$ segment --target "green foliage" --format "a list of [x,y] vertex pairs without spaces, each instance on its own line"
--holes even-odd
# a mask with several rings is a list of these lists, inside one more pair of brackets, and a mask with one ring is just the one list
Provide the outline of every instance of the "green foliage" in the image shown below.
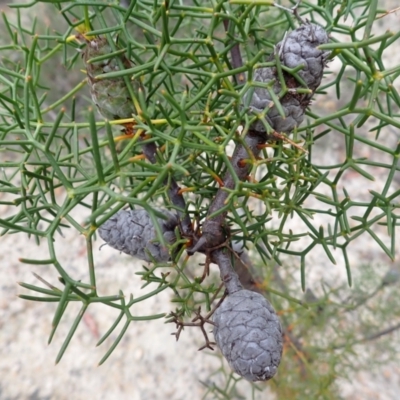
[[[61,359],[84,313],[96,301],[120,311],[119,317],[101,340],[100,344],[124,321],[117,339],[101,361],[105,361],[123,337],[131,322],[143,319],[163,318],[164,314],[139,317],[131,314],[131,306],[164,290],[172,290],[179,315],[188,318],[201,303],[209,312],[218,284],[193,277],[182,249],[172,263],[147,266],[139,274],[151,292],[127,301],[122,292],[106,297],[99,296],[96,289],[96,267],[93,261],[93,242],[97,228],[123,206],[142,207],[155,216],[152,205],[164,204],[173,209],[164,180],[173,177],[187,192],[186,199],[191,219],[204,221],[210,203],[229,164],[230,144],[244,142],[240,135],[258,116],[248,114],[242,103],[243,96],[254,87],[251,77],[255,68],[267,65],[265,61],[286,30],[296,27],[296,21],[289,12],[272,6],[272,2],[236,0],[226,1],[157,2],[150,1],[131,1],[127,9],[114,2],[51,2],[58,14],[57,23],[44,30],[40,20],[27,24],[26,13],[41,2],[13,5],[14,15],[2,13],[7,36],[1,39],[0,86],[0,190],[8,195],[0,203],[14,207],[12,215],[0,217],[1,234],[24,233],[48,245],[48,257],[44,259],[22,259],[23,263],[52,265],[60,277],[63,290],[45,282],[46,288],[22,283],[34,295],[20,295],[27,300],[58,302],[50,342],[69,302],[82,302],[82,307],[56,359]],[[400,128],[399,113],[400,97],[394,83],[400,72],[400,65],[386,66],[385,61],[395,51],[400,32],[373,35],[373,27],[385,11],[378,8],[378,1],[333,1],[307,1],[299,7],[302,18],[321,24],[331,35],[331,42],[322,48],[332,50],[331,59],[340,64],[337,71],[326,75],[304,123],[293,135],[292,140],[301,146],[288,146],[282,141],[271,143],[271,151],[264,150],[262,159],[252,160],[252,170],[248,182],[237,181],[223,210],[227,210],[232,239],[254,250],[263,263],[283,264],[289,255],[299,262],[302,289],[306,287],[306,264],[313,251],[320,247],[332,263],[336,263],[333,248],[341,250],[350,286],[352,282],[349,254],[353,241],[362,235],[370,235],[388,257],[394,260],[400,191],[393,186],[400,152],[397,133],[388,140],[388,127]],[[135,65],[131,68],[105,74],[102,78],[121,77],[140,80],[146,91],[133,94],[140,110],[132,119],[137,131],[130,135],[118,133],[120,121],[106,121],[94,111],[89,97],[79,98],[85,92],[86,78],[79,71],[83,66],[79,51],[84,44],[70,38],[82,24],[92,29],[87,35],[105,35],[117,54],[122,50]],[[326,387],[338,376],[331,355],[339,360],[353,344],[347,336],[329,344],[317,341],[327,333],[327,323],[342,313],[350,332],[350,322],[345,318],[348,305],[334,306],[343,288],[328,288],[324,295],[322,316],[284,299],[297,296],[287,284],[274,299],[278,310],[294,309],[286,326],[296,325],[295,336],[304,337],[312,357],[327,364]],[[87,278],[70,276],[58,260],[55,248],[55,233],[70,228],[87,240]],[[383,179],[379,191],[370,191],[370,197],[359,198],[356,188],[346,186],[342,181],[351,170],[368,180]],[[344,155],[337,163],[316,164],[315,151],[327,151],[333,141],[344,145]],[[156,165],[142,159],[142,143],[155,143],[158,149]],[[237,42],[240,46],[244,63],[242,67],[232,68],[230,51]],[[297,363],[295,350],[287,350],[282,371]],[[87,210],[87,222],[83,226],[73,215],[80,206]],[[317,104],[328,97],[335,102],[331,113]],[[317,368],[311,372],[306,361],[299,373],[321,375]],[[244,73],[249,79],[238,85],[233,77]],[[388,229],[384,238],[375,230],[382,225]],[[292,219],[302,222],[293,232],[290,224]],[[285,378],[283,371],[276,385],[278,391]],[[339,354],[333,343],[344,347],[344,354]],[[360,157],[360,148],[372,157]],[[308,330],[312,319],[316,330]],[[359,330],[364,321],[356,321]]]

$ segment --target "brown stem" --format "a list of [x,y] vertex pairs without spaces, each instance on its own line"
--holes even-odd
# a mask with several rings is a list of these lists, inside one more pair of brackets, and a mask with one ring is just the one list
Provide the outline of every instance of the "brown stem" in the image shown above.
[[362,341],[363,342],[375,340],[383,336],[391,333],[399,329],[400,329],[400,323],[393,326],[383,330],[375,333],[375,334],[370,335],[363,338]]
[[[234,70],[243,66],[243,62],[240,50],[239,44],[235,43],[233,47],[232,47],[230,51],[231,53],[231,63]],[[244,73],[240,73],[235,75],[235,80],[237,84],[242,84],[244,83],[246,79]],[[229,23],[231,23],[227,20],[224,20],[223,22],[225,29],[227,33],[229,29]]]
[[[268,137],[266,134],[250,130],[244,138],[245,145],[238,142],[231,160],[232,167],[237,177],[240,181],[244,181],[247,177],[250,171],[252,166],[249,162],[243,163],[244,160],[248,160],[256,158],[259,154],[261,150],[260,146],[266,142]],[[224,231],[224,224],[227,214],[227,210],[213,217],[207,217],[203,225],[202,236],[192,248],[188,250],[188,254],[193,254],[198,251],[205,252],[222,244],[226,239],[226,235]],[[228,169],[223,179],[223,186],[219,189],[208,210],[208,215],[212,215],[223,208],[230,193],[226,189],[234,189],[235,185],[235,180]]]
[[212,256],[213,261],[219,266],[221,279],[225,286],[229,295],[243,289],[243,287],[240,282],[239,278],[237,274],[234,270],[231,261],[230,251],[227,249],[220,249],[213,251]]
[[[172,177],[171,179],[164,181],[165,185],[168,185],[168,196],[172,204],[177,207],[177,211],[179,216],[182,230],[182,234],[188,237],[193,237],[193,230],[191,222],[186,210],[186,204],[184,198],[180,192],[180,188],[176,182]],[[157,160],[156,157],[157,147],[155,143],[152,142],[148,143],[143,143],[143,153],[148,160],[153,164],[156,164]]]

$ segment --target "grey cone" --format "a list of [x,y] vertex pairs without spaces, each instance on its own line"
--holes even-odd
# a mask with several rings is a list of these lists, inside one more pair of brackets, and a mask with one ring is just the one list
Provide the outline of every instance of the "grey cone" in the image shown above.
[[[121,210],[114,215],[102,225],[98,229],[100,237],[110,246],[116,249],[139,259],[151,262],[152,261],[161,262],[170,260],[171,257],[167,248],[162,245],[157,238],[156,231],[150,216],[146,210]],[[178,224],[178,220],[176,215],[166,210],[159,210],[165,215],[167,219],[163,219],[159,218],[158,221],[166,243],[171,245],[176,239],[174,229]]]
[[228,296],[216,311],[213,318],[215,340],[222,353],[233,370],[241,376],[250,381],[263,381],[271,379],[275,375],[281,359],[283,346],[282,329],[278,318],[272,306],[261,294],[247,290],[240,290]]
[[[289,133],[303,122],[306,109],[310,102],[314,92],[320,84],[323,76],[323,71],[330,52],[317,49],[320,44],[327,43],[329,39],[325,30],[320,25],[306,23],[288,34],[276,47],[276,51],[280,56],[280,63],[290,68],[294,68],[303,65],[298,74],[307,86],[302,86],[293,76],[285,72],[284,77],[288,89],[305,88],[311,89],[313,93],[307,94],[301,94],[291,90],[281,98],[280,102],[285,114],[285,119],[281,116],[275,106],[268,111],[266,119],[270,126],[276,131],[282,133]],[[250,92],[244,97],[244,103],[249,105],[250,111],[260,113],[271,104],[272,97],[266,88],[256,87],[249,100]],[[282,89],[277,72],[276,67],[258,68],[254,73],[253,81],[267,84],[274,80],[271,90],[278,96]],[[256,121],[250,128],[261,133],[266,131],[264,124],[260,121]],[[270,61],[275,57],[271,56]]]

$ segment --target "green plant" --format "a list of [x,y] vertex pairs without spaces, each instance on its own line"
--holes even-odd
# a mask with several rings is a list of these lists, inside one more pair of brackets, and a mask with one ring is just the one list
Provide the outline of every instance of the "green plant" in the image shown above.
[[[99,344],[124,320],[117,339],[99,363],[104,362],[119,343],[131,322],[162,317],[166,315],[132,316],[131,306],[164,290],[171,290],[177,307],[169,317],[181,327],[201,305],[210,313],[214,299],[221,296],[218,281],[193,276],[189,260],[184,256],[194,220],[203,222],[219,215],[219,232],[253,251],[252,257],[262,262],[270,275],[273,264],[283,264],[290,256],[299,262],[301,287],[305,291],[307,260],[319,247],[335,265],[334,248],[341,251],[349,286],[352,282],[349,254],[353,242],[362,235],[370,235],[390,259],[394,259],[399,190],[393,189],[400,150],[395,134],[390,142],[384,132],[389,127],[400,128],[398,110],[400,98],[394,82],[400,71],[400,65],[386,67],[384,59],[395,48],[400,32],[373,35],[374,23],[388,11],[380,10],[377,1],[324,1],[304,2],[298,10],[301,17],[320,24],[331,34],[331,43],[322,45],[340,65],[335,73],[327,74],[315,97],[319,100],[335,94],[335,109],[330,113],[315,104],[306,111],[307,121],[295,130],[291,139],[269,142],[271,151],[262,149],[260,158],[251,158],[249,180],[240,180],[232,169],[228,154],[230,143],[245,146],[245,134],[258,117],[242,106],[244,99],[256,86],[251,78],[256,68],[280,64],[266,59],[286,31],[295,29],[297,22],[290,12],[273,6],[272,1],[194,1],[187,5],[177,2],[132,1],[128,8],[102,1],[80,2],[53,2],[65,24],[59,31],[41,31],[36,21],[28,28],[22,18],[24,11],[38,2],[13,5],[17,18],[2,17],[9,37],[1,47],[0,106],[1,190],[9,195],[2,203],[15,207],[12,215],[0,219],[3,233],[25,233],[48,245],[48,258],[23,260],[27,264],[47,264],[55,269],[63,285],[60,289],[46,282],[47,288],[24,283],[23,287],[37,293],[20,295],[24,299],[58,303],[50,336],[51,340],[69,302],[81,302],[82,307],[57,357],[61,359],[84,313],[91,304],[100,303],[118,310],[119,316]],[[93,242],[97,228],[123,207],[144,208],[154,221],[159,239],[164,246],[156,209],[162,203],[181,214],[183,228],[176,230],[175,255],[172,263],[158,263],[143,267],[140,277],[151,290],[143,296],[126,300],[122,292],[100,297],[96,290],[96,267],[93,262]],[[75,97],[86,86],[86,78],[61,93],[58,87],[52,87],[44,72],[52,65],[60,65],[54,75],[77,76],[76,71],[83,67],[79,51],[85,46],[72,37],[83,23],[88,35],[104,35],[117,57],[123,52],[134,63],[131,68],[105,74],[102,78],[138,79],[146,90],[131,94],[139,113],[130,119],[106,121],[88,104],[83,106]],[[58,260],[54,244],[56,232],[69,228],[87,238],[87,276],[71,277]],[[353,187],[343,185],[344,178],[351,170],[370,181],[377,175],[383,182],[368,198],[359,198]],[[325,139],[343,144],[344,154],[337,163],[317,164],[315,150]],[[277,290],[270,287],[271,301],[278,310],[299,303],[287,287]],[[223,204],[208,215],[209,206],[217,192],[228,193]],[[83,226],[74,217],[74,209],[87,208],[87,224]],[[226,170],[233,174],[233,188],[220,189]],[[134,125],[134,131],[118,133],[119,125]],[[236,65],[234,54],[239,47],[244,65]],[[370,158],[358,155],[360,148],[369,150]],[[291,229],[291,219],[300,221],[295,230]],[[385,225],[386,235],[378,230]]]

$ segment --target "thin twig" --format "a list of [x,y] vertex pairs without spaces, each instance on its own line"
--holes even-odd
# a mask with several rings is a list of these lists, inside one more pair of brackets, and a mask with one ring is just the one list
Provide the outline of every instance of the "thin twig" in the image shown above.
[[60,289],[59,289],[53,285],[48,282],[44,279],[34,272],[31,273],[39,280],[51,289],[55,291],[60,292]]
[[298,0],[295,6],[291,8],[288,8],[276,3],[273,4],[274,6],[275,7],[289,12],[292,13],[301,24],[304,24],[305,22],[300,16],[298,12],[298,9],[302,1],[303,0]]
[[371,335],[367,336],[362,339],[362,342],[370,341],[375,340],[383,336],[391,333],[399,329],[400,329],[400,323],[393,326],[383,330]]
[[378,19],[382,18],[388,15],[396,12],[400,10],[400,7],[397,7],[397,8],[390,10],[381,15],[375,18]]
[[[193,318],[191,322],[184,322],[181,320],[182,314],[171,312],[170,315],[174,318],[170,322],[176,323],[177,331],[171,334],[176,337],[177,342],[179,340],[180,334],[185,327],[200,327],[204,337],[206,343],[198,349],[199,351],[209,347],[210,351],[215,349],[211,346],[216,346],[216,343],[209,340],[208,335],[204,327],[205,324],[208,323],[214,326],[214,322],[210,319],[213,314],[220,305],[226,296],[228,294],[225,292],[224,294],[215,306],[204,316],[201,315],[201,306],[195,311],[196,317]],[[222,288],[222,284],[218,290],[218,291]]]
[[[400,329],[400,323],[393,326],[377,332],[373,334],[365,336],[359,339],[354,341],[351,345],[360,344],[366,342],[372,341],[378,339],[395,331]],[[350,345],[347,340],[345,343],[337,345],[331,347],[332,350],[336,350],[349,347]]]

